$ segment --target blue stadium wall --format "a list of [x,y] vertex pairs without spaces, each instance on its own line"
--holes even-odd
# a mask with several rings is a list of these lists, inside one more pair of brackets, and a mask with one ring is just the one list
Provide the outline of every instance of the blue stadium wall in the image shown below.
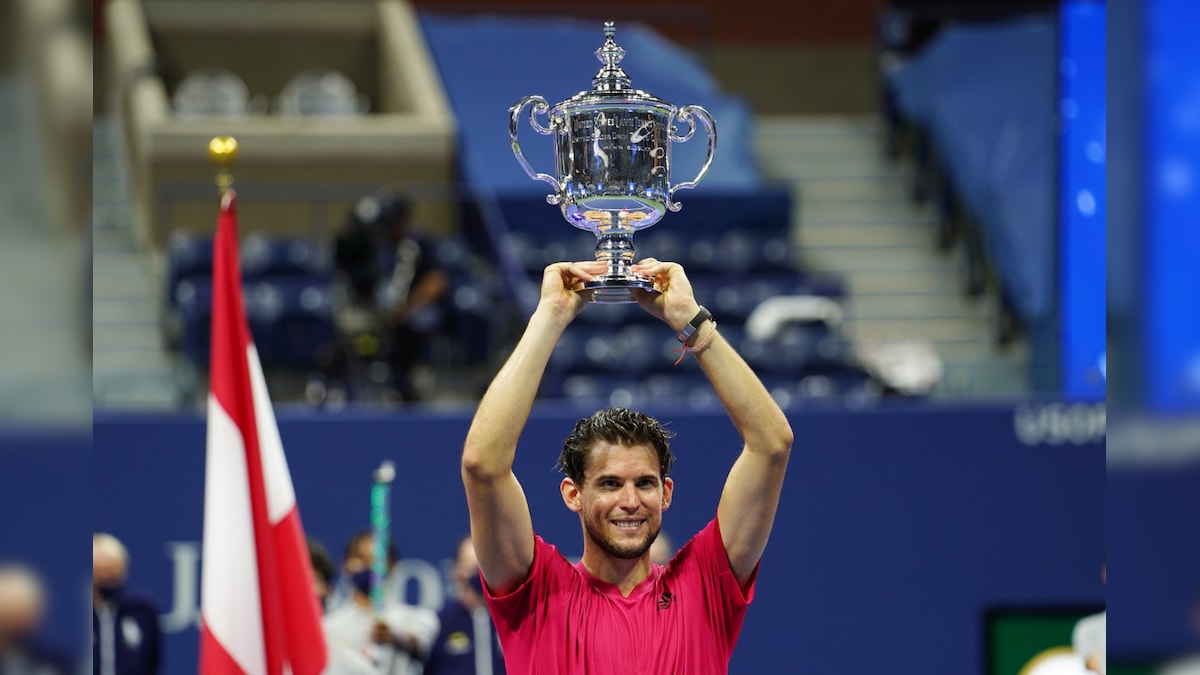
[[[890,673],[972,673],[983,665],[983,612],[992,606],[1098,607],[1105,598],[1098,577],[1104,543],[1104,409],[1083,405],[1029,404],[1020,406],[819,411],[790,416],[797,438],[773,536],[762,565],[757,592],[730,669],[732,673],[873,673],[885,662]],[[396,462],[399,476],[393,498],[394,532],[410,575],[410,600],[437,606],[443,601],[445,564],[469,523],[459,475],[459,455],[470,413],[314,416],[282,410],[280,425],[306,530],[338,556],[348,536],[368,524],[370,475],[384,458]],[[97,415],[94,428],[95,527],[118,535],[131,549],[134,583],[161,599],[168,631],[167,673],[194,673],[204,465],[204,421],[198,416],[134,417]],[[678,410],[656,410],[677,434],[676,495],[664,527],[679,545],[713,517],[725,475],[741,445],[727,418]],[[536,530],[570,556],[582,552],[578,519],[562,505],[553,468],[562,439],[585,409],[543,408],[536,411],[520,441],[516,470],[527,492]]]

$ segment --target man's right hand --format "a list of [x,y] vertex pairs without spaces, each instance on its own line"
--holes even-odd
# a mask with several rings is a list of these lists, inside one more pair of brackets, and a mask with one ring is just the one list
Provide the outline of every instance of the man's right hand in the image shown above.
[[607,264],[600,261],[584,261],[580,262],[561,262],[547,266],[544,271],[538,310],[547,312],[557,324],[565,328],[591,300],[591,292],[578,292],[581,285],[607,270]]

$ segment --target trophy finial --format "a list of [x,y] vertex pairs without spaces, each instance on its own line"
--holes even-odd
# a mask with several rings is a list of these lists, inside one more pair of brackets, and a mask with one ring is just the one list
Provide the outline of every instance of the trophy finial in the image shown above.
[[607,20],[604,24],[605,43],[594,52],[598,60],[604,65],[593,80],[593,86],[599,90],[618,90],[631,88],[631,81],[629,77],[618,64],[624,58],[625,50],[615,43],[615,23]]

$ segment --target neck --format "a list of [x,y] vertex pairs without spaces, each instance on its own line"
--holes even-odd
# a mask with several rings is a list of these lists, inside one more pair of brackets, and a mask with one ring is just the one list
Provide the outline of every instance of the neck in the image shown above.
[[617,558],[599,549],[589,541],[585,541],[585,550],[582,561],[586,569],[596,578],[616,586],[624,597],[628,597],[634,588],[649,576],[651,569],[648,552],[635,559],[627,559]]

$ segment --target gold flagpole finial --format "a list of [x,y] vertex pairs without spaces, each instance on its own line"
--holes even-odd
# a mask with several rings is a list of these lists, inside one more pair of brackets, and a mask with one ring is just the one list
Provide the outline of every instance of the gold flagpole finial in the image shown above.
[[238,144],[235,138],[228,136],[217,136],[212,139],[208,146],[208,152],[210,159],[218,168],[216,183],[218,190],[218,195],[222,197],[232,187],[233,179],[229,169],[236,160],[238,153]]

